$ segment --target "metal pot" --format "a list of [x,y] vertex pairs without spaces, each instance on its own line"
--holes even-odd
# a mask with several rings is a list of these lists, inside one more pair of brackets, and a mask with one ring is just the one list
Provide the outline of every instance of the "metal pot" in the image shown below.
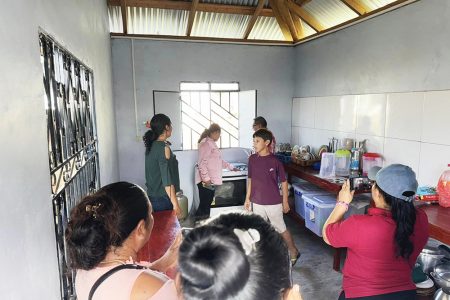
[[442,289],[438,289],[435,293],[433,299],[434,300],[450,300],[450,295],[445,293]]
[[[450,263],[446,262],[439,264],[435,266],[434,271],[430,273],[437,285],[441,287],[442,290],[444,294],[450,295]],[[437,292],[436,295],[438,294]]]
[[419,255],[417,259],[417,263],[421,265],[424,273],[428,273],[432,271],[434,267],[442,261],[445,257],[446,252],[450,253],[450,249],[444,245],[439,245],[438,241],[430,239],[425,246],[422,251]]

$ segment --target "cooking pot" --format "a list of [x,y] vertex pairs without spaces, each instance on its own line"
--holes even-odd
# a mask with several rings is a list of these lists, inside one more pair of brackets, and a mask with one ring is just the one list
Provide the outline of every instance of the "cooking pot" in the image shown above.
[[444,245],[439,245],[438,241],[430,239],[425,246],[422,251],[418,256],[417,261],[422,267],[423,273],[428,273],[432,271],[435,266],[443,260],[446,256],[446,254],[450,256],[450,249]]
[[450,263],[446,262],[438,264],[434,267],[434,271],[430,273],[437,285],[441,287],[435,294],[434,298],[432,299],[437,300],[441,300],[448,299],[450,300]]

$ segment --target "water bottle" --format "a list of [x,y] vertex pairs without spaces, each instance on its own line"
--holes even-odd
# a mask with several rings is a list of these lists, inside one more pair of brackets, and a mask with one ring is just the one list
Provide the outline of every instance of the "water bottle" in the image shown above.
[[360,148],[353,147],[351,150],[351,157],[350,166],[350,170],[352,174],[356,174],[359,173],[360,165]]
[[[443,172],[439,179],[437,187],[437,191],[439,195],[439,204],[444,207],[450,207],[450,168]],[[448,164],[448,167],[450,167],[450,164]]]

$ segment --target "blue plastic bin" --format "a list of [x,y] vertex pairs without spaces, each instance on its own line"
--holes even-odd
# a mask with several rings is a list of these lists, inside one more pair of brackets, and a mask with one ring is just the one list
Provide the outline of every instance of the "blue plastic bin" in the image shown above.
[[295,209],[298,214],[304,219],[305,219],[305,208],[304,204],[303,195],[309,195],[330,194],[328,192],[310,183],[306,182],[301,182],[299,183],[294,183],[292,184],[294,191],[295,205]]
[[303,195],[304,202],[305,208],[305,223],[306,227],[319,236],[322,236],[322,232],[323,226],[329,216],[333,210],[336,204],[336,195],[327,194],[323,195]]

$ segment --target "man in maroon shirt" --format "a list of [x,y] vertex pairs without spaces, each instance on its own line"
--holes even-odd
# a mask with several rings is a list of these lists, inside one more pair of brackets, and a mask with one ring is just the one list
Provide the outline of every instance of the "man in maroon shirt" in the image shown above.
[[[283,213],[287,213],[290,210],[288,202],[288,188],[286,175],[283,166],[279,160],[269,152],[269,146],[272,140],[272,133],[266,129],[259,129],[253,135],[253,145],[256,153],[249,157],[248,168],[248,182],[247,193],[245,203],[245,209],[252,211],[270,222],[281,235],[286,242],[291,256],[291,261],[294,266],[300,255],[291,235],[287,229],[283,217]],[[282,191],[283,197],[281,197],[278,186],[278,182],[282,182]]]
[[343,291],[338,299],[393,299],[398,300],[415,299],[416,287],[412,280],[411,273],[418,255],[424,247],[428,238],[428,220],[426,215],[421,209],[415,209],[412,200],[418,185],[415,174],[411,168],[398,164],[393,164],[382,169],[376,173],[376,183],[372,188],[372,197],[376,207],[369,208],[367,215],[355,215],[342,222],[342,219],[353,197],[354,191],[350,191],[349,182],[344,183],[338,197],[338,201],[336,206],[323,227],[323,237],[325,242],[335,247],[347,247],[347,257],[343,271]]

